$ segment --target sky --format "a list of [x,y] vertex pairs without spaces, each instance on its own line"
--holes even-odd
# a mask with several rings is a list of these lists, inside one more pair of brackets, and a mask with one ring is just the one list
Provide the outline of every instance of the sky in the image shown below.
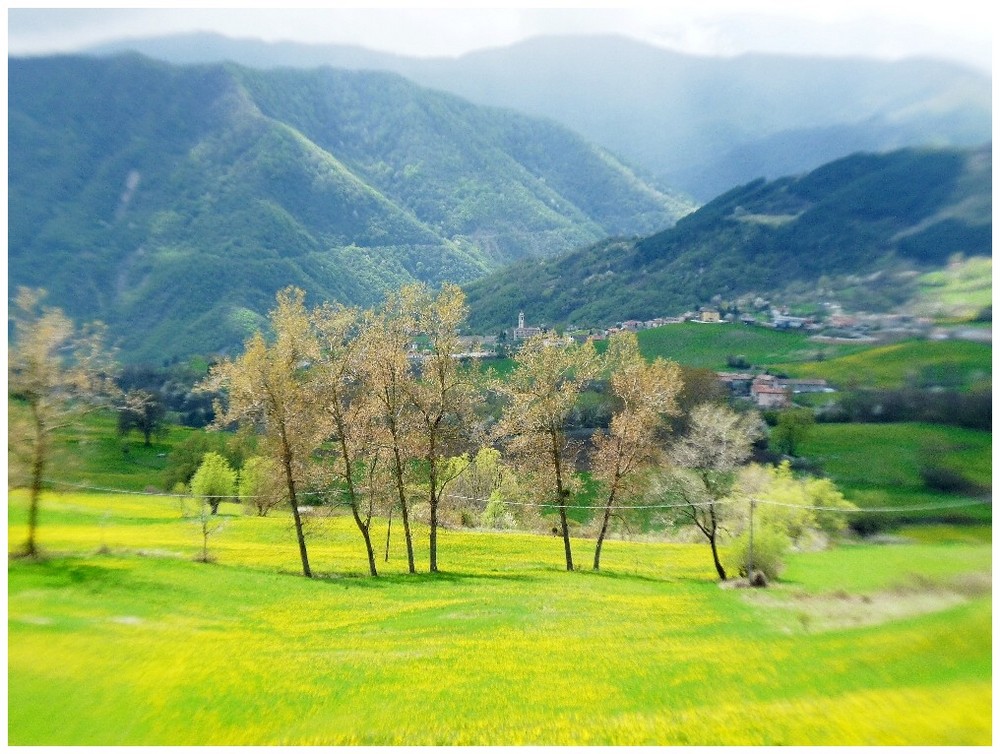
[[661,0],[657,3],[619,3],[613,8],[594,6],[571,7],[553,4],[548,7],[449,5],[426,8],[370,4],[362,8],[328,4],[318,8],[276,9],[243,4],[194,9],[144,7],[91,9],[75,7],[46,10],[32,5],[7,5],[8,48],[11,55],[71,52],[108,40],[196,31],[213,31],[230,36],[310,43],[345,43],[412,56],[455,56],[478,49],[505,46],[528,37],[546,34],[620,34],[678,51],[704,55],[732,55],[748,52],[864,56],[891,59],[919,55],[948,59],[991,71],[993,13],[984,0],[940,0],[936,3],[844,0]]

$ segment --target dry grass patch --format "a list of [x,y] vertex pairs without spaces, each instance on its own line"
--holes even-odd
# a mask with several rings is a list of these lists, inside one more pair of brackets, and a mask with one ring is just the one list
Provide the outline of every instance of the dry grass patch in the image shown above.
[[872,626],[950,609],[992,592],[992,577],[989,571],[962,575],[946,581],[934,581],[914,575],[888,589],[868,594],[852,594],[842,590],[827,593],[813,594],[802,591],[789,591],[780,586],[770,591],[748,591],[744,597],[750,604],[779,612],[773,614],[786,632],[798,631],[817,632]]

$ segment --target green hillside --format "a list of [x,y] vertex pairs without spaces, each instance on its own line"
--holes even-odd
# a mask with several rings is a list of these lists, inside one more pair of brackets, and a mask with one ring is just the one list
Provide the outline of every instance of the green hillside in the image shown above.
[[129,359],[153,359],[233,348],[258,326],[280,287],[297,284],[317,298],[368,304],[405,281],[468,281],[519,257],[549,255],[618,233],[650,232],[669,225],[691,205],[656,190],[615,159],[556,124],[474,106],[449,95],[423,90],[395,75],[332,70],[257,72],[231,65],[175,67],[133,55],[106,59],[64,57],[9,60],[9,178],[8,285],[46,286],[51,302],[78,319],[107,320]]
[[988,149],[970,151],[927,149],[899,151],[884,155],[858,154],[826,165],[805,175],[766,182],[762,179],[722,195],[663,232],[640,239],[611,239],[553,259],[525,260],[468,286],[473,326],[482,329],[508,327],[513,313],[523,309],[531,321],[550,325],[607,326],[621,321],[676,314],[718,302],[734,302],[742,298],[803,298],[813,301],[838,301],[850,309],[883,310],[902,305],[919,293],[926,298],[929,288],[915,273],[945,268],[951,256],[960,253],[970,257],[992,257],[992,209],[991,156]]
[[811,340],[809,334],[801,331],[769,329],[732,324],[705,324],[687,322],[640,331],[637,335],[643,354],[650,359],[661,357],[690,366],[722,370],[729,368],[729,357],[742,358],[750,364],[761,367],[784,366],[790,363],[813,362],[870,348],[867,344],[821,344]]
[[131,50],[174,62],[236,61],[257,68],[334,66],[340,68],[395,71],[422,85],[449,92],[483,105],[506,107],[559,122],[646,170],[666,184],[704,201],[762,175],[771,178],[806,171],[856,151],[882,151],[917,145],[975,146],[991,139],[991,82],[989,73],[941,60],[923,59],[888,60],[755,54],[716,57],[685,54],[624,37],[607,35],[539,36],[506,46],[445,58],[413,58],[344,45],[278,43],[205,34],[113,41],[93,49],[102,53]]
[[869,348],[819,362],[786,364],[781,367],[790,374],[799,377],[822,378],[845,388],[859,386],[879,388],[928,387],[963,389],[990,387],[992,371],[992,344],[954,340],[944,341],[931,341],[917,340]]

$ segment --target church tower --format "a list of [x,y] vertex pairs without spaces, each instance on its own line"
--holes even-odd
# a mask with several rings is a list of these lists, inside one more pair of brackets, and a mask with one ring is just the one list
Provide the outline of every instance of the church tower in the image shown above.
[[518,329],[525,329],[525,319],[524,312],[520,310],[518,317]]

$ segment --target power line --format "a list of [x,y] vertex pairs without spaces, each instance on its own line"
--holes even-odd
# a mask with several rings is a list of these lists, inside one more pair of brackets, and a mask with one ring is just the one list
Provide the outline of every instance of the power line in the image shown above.
[[[835,512],[847,515],[857,513],[890,513],[913,512],[991,505],[991,501],[970,501],[911,506],[871,508],[848,508],[789,503],[753,497],[754,503],[797,509]],[[211,495],[197,495],[189,493],[171,493],[127,490],[89,485],[46,478],[45,483],[91,491],[128,495],[192,499],[247,500],[260,499],[268,496]],[[737,503],[733,500],[718,501],[650,504],[644,505],[612,505],[612,510],[650,510],[706,507]],[[550,502],[537,503],[508,500],[499,500],[503,505],[518,507],[538,507],[556,505]],[[449,493],[444,493],[442,497],[485,503],[495,502],[493,500]],[[300,494],[344,497],[343,493],[339,491],[306,490]],[[606,510],[606,505],[574,505],[569,507],[586,510]]]

